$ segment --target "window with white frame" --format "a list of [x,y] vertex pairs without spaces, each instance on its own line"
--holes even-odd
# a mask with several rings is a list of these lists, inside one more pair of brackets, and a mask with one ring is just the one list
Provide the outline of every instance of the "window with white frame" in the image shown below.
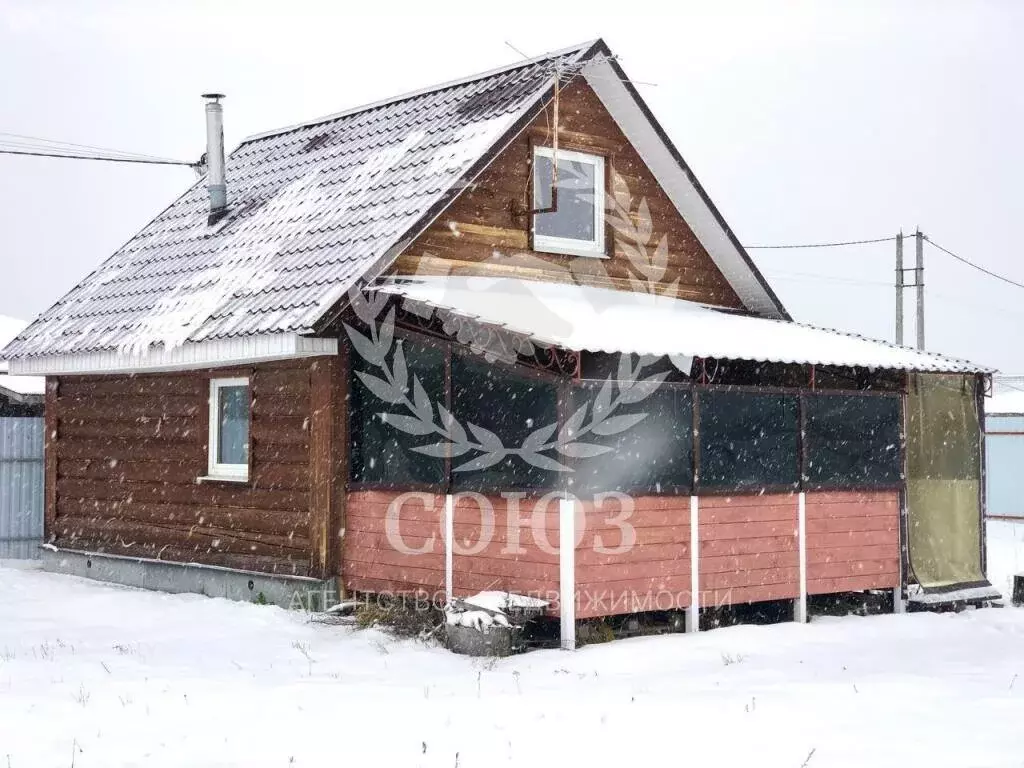
[[209,476],[237,480],[248,479],[249,453],[250,399],[248,378],[236,378],[211,379],[210,386],[209,451]]
[[551,147],[535,147],[533,161],[533,206],[535,211],[532,222],[534,251],[587,256],[605,256],[604,194],[605,178],[604,157],[559,149],[556,156]]

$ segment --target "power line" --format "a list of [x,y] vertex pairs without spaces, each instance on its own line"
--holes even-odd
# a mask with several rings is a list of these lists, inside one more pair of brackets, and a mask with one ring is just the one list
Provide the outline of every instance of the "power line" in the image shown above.
[[1024,288],[1024,284],[1011,279],[977,264],[959,255],[940,245],[925,235],[924,239],[934,247],[945,253],[960,262],[989,276],[1019,288]]
[[14,142],[6,141],[0,138],[0,144],[11,146],[17,146],[30,147],[34,149],[64,151],[68,147],[81,150],[89,150],[93,153],[157,160],[170,160],[171,158],[115,149],[106,147],[47,139],[33,136],[13,133],[0,132],[0,137],[7,137],[22,140]]
[[834,242],[817,243],[795,244],[771,245],[746,245],[745,249],[799,249],[826,248],[857,245],[895,241],[898,238],[895,236],[880,238]]
[[182,161],[125,157],[79,154],[29,151],[23,150],[0,149],[0,154],[54,158],[86,160],[157,165],[172,165],[190,167],[195,167],[197,163]]

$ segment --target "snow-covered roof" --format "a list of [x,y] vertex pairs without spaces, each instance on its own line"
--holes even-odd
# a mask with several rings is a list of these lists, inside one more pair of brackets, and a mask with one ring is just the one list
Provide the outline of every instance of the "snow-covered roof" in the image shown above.
[[986,414],[994,415],[1001,414],[1024,414],[1024,376],[995,376],[993,380],[993,395],[985,399],[984,407]]
[[416,304],[436,308],[530,338],[539,343],[578,351],[717,358],[942,372],[989,372],[984,368],[964,360],[916,350],[829,329],[724,310],[675,298],[579,285],[537,282],[521,279],[447,276],[389,279],[374,290],[399,295]]
[[[599,40],[499,70],[245,140],[227,159],[228,215],[210,225],[205,180],[199,181],[34,323],[3,352],[12,359],[118,355],[120,366],[143,367],[146,354],[209,342],[284,334],[314,334],[357,281],[378,275],[544,107],[553,92],[553,72],[582,73],[637,148],[747,307],[758,313],[784,317],[784,309],[621,70],[603,41]],[[191,353],[179,357],[211,363],[205,356]],[[86,371],[64,359],[61,370]],[[44,365],[22,366],[18,369],[52,371]]]

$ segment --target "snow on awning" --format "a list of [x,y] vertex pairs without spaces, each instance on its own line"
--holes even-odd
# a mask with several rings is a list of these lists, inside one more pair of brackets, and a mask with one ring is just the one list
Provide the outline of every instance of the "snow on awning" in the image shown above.
[[400,295],[417,304],[443,309],[467,318],[529,337],[535,342],[577,351],[699,357],[940,372],[991,372],[986,368],[961,359],[905,348],[847,333],[791,322],[741,314],[674,298],[570,284],[548,283],[509,278],[441,276],[431,277],[394,278],[375,287],[377,291]]

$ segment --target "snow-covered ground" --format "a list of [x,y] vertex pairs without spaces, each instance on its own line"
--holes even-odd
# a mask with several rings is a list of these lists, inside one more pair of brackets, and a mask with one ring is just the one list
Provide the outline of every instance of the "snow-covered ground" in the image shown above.
[[[808,625],[743,626],[704,633],[626,640],[569,653],[549,650],[489,663],[465,658],[412,641],[396,641],[376,631],[358,631],[310,623],[303,615],[269,607],[135,591],[34,571],[0,567],[0,768],[35,766],[393,766],[598,765],[786,766],[1024,766],[1024,610],[1008,608],[960,613],[818,619]],[[992,571],[1006,575],[1024,559],[1024,525],[996,524],[990,531]]]

